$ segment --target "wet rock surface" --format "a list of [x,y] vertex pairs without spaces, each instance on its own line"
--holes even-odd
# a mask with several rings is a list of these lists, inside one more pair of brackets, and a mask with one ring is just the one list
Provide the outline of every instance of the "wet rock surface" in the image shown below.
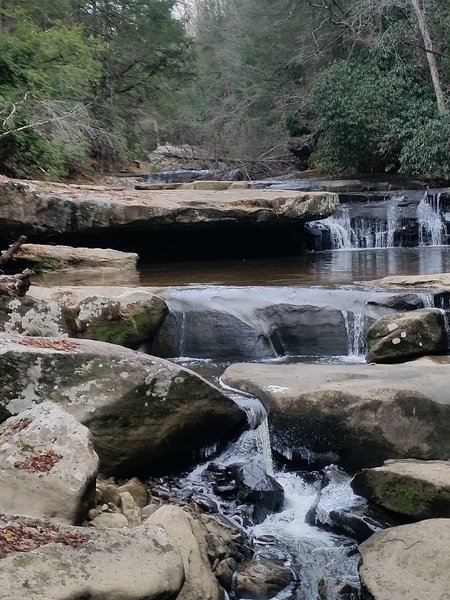
[[448,460],[450,456],[450,403],[447,390],[450,365],[446,361],[441,363],[420,359],[416,362],[399,365],[275,365],[237,364],[228,368],[222,378],[226,384],[255,395],[265,404],[270,413],[272,444],[280,453],[288,452],[291,459],[295,457],[299,444],[302,453],[305,446],[315,452],[337,452],[342,466],[356,470],[363,467],[379,466],[385,460],[392,458],[407,458]]
[[306,521],[311,524],[340,535],[346,535],[361,543],[380,530],[397,525],[403,524],[401,520],[379,508],[369,504],[360,496],[353,496],[349,491],[351,477],[343,471],[335,467],[329,467],[324,471],[316,501],[306,515]]

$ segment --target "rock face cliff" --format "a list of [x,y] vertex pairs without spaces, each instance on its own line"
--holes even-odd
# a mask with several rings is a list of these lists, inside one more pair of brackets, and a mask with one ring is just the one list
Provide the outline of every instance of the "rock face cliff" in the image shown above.
[[138,190],[115,188],[103,186],[82,186],[13,180],[2,178],[0,182],[0,238],[11,239],[13,235],[26,234],[34,242],[49,240],[64,242],[83,241],[90,245],[96,241],[103,247],[106,241],[115,248],[124,249],[136,240],[135,235],[145,237],[146,243],[152,243],[153,234],[173,232],[194,233],[209,231],[226,233],[230,246],[229,231],[266,231],[270,229],[281,232],[294,227],[297,232],[305,222],[327,217],[335,212],[339,204],[338,195],[326,192],[304,192],[275,190],[233,189],[221,191],[201,190]]

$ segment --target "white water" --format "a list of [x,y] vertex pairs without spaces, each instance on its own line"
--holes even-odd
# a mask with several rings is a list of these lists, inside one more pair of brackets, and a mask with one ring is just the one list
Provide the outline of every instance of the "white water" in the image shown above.
[[[348,538],[332,534],[306,523],[306,515],[316,501],[318,490],[318,484],[308,484],[296,473],[275,472],[273,476],[284,489],[285,497],[283,508],[280,512],[268,516],[263,523],[248,529],[248,533],[254,538],[256,548],[270,547],[271,543],[266,536],[275,540],[275,547],[286,550],[293,558],[295,573],[298,580],[295,586],[295,600],[315,600],[318,596],[317,590],[321,581],[326,584],[327,593],[322,597],[328,600],[338,600],[338,593],[343,581],[358,587],[359,581],[357,566],[359,558],[357,552],[349,557],[349,550],[355,546]],[[256,430],[245,431],[236,443],[213,461],[225,465],[260,458],[268,473],[273,470],[268,424],[266,419]],[[327,499],[330,509],[350,505],[354,502],[354,496],[349,485],[330,488],[330,498]],[[183,481],[186,486],[204,492],[207,484],[201,476],[208,463],[195,468]],[[287,589],[276,596],[276,600],[285,600],[292,597]],[[223,505],[223,501],[209,490],[208,495],[213,497],[220,509]],[[242,527],[240,519],[237,515],[231,519],[235,521],[237,526]]]
[[441,196],[440,192],[430,197],[427,192],[420,202],[417,208],[417,218],[419,229],[419,246],[435,246],[443,244],[444,224],[442,220],[441,209]]
[[344,206],[340,208],[336,214],[321,221],[314,222],[314,226],[320,229],[328,229],[330,233],[331,248],[337,250],[355,249],[366,248],[377,249],[394,247],[395,243],[395,233],[397,229],[399,218],[399,204],[403,200],[403,196],[397,196],[390,199],[386,214],[386,219],[384,220],[366,218],[362,217],[350,218],[349,208]]
[[[374,204],[374,217],[364,216],[351,217],[350,208],[344,205],[338,210],[336,214],[321,221],[315,221],[312,225],[317,229],[328,229],[330,237],[331,249],[336,250],[393,248],[396,242],[395,235],[404,224],[400,216],[400,204],[404,200],[404,196],[396,196],[388,200],[385,217],[379,215]],[[446,228],[443,218],[441,203],[441,193],[435,193],[427,191],[422,197],[416,208],[415,217],[417,224],[419,247],[444,245]],[[371,208],[369,203],[366,208]],[[414,215],[409,218],[414,220]]]
[[367,320],[366,315],[359,313],[350,313],[347,311],[341,310],[344,320],[348,343],[348,358],[353,358],[358,360],[364,357],[367,350],[365,340],[365,335],[367,327]]
[[[328,592],[326,596],[327,600],[333,600],[338,598],[339,583],[345,581],[359,586],[359,579],[357,573],[357,567],[359,556],[348,556],[347,540],[311,526],[305,522],[306,515],[314,503],[318,491],[316,486],[305,483],[302,478],[294,473],[278,473],[275,478],[282,485],[285,493],[285,501],[282,511],[268,516],[263,523],[254,527],[251,532],[255,537],[258,544],[258,538],[265,536],[273,536],[294,556],[297,564],[298,572],[299,586],[296,590],[296,600],[312,600],[318,597],[317,590],[322,579],[326,584]],[[352,498],[351,489],[348,488],[348,499]],[[281,600],[282,596],[278,595],[276,599]]]

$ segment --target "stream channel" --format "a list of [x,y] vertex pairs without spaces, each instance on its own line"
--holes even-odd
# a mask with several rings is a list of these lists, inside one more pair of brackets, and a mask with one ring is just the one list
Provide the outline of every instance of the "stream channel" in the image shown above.
[[[370,282],[385,276],[450,272],[450,250],[447,246],[447,214],[439,196],[405,192],[374,203],[372,214],[370,204],[342,207],[337,215],[309,227],[320,231],[324,250],[289,258],[240,260],[142,265],[138,285],[151,287],[166,300],[170,311],[169,317],[153,345],[142,350],[187,366],[220,386],[224,368],[235,362],[326,362],[341,363],[364,362],[365,332],[374,319],[393,312],[435,306],[448,309],[448,297],[436,291],[384,288]],[[225,516],[247,531],[253,538],[257,552],[275,557],[291,568],[296,581],[276,596],[277,600],[355,600],[361,597],[359,578],[357,544],[362,541],[349,526],[349,535],[343,535],[346,526],[337,527],[334,515],[353,514],[357,522],[369,531],[392,525],[388,518],[372,515],[364,499],[354,495],[350,486],[351,476],[334,465],[332,456],[318,460],[306,451],[303,462],[293,462],[288,448],[272,447],[270,439],[270,423],[260,402],[226,388],[245,409],[253,427],[217,456],[216,448],[206,449],[204,463],[177,478],[182,489],[207,496]],[[211,461],[222,468],[229,464],[258,462],[284,488],[284,504],[281,510],[258,520],[244,507],[218,493],[205,473]],[[60,284],[81,283],[75,280],[58,280]]]

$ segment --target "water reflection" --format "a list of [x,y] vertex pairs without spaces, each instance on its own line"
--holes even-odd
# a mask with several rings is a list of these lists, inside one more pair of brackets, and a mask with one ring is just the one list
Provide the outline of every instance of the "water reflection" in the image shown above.
[[450,248],[446,246],[439,247],[370,249],[331,251],[304,255],[298,257],[240,261],[224,261],[185,263],[178,263],[167,265],[144,265],[141,269],[141,285],[155,286],[199,284],[248,285],[312,285],[345,284],[355,281],[369,281],[391,275],[416,275],[438,273],[450,271]]

